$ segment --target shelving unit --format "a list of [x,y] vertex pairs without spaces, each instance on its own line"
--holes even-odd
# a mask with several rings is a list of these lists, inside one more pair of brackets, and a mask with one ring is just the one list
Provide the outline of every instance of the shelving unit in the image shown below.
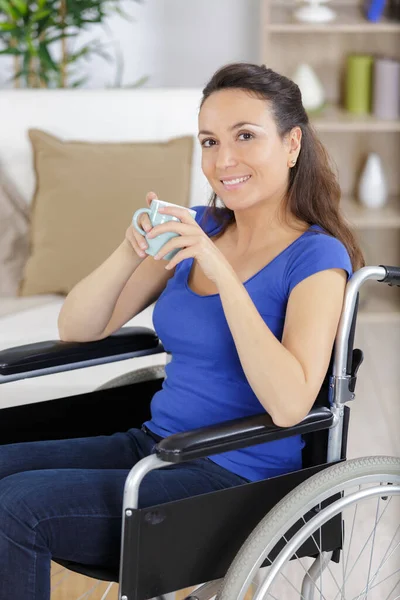
[[[372,115],[355,115],[347,112],[343,107],[343,87],[345,61],[348,54],[359,53],[388,56],[400,60],[400,22],[391,21],[384,17],[377,23],[371,23],[365,18],[363,10],[364,0],[342,0],[329,2],[329,6],[338,14],[335,20],[325,24],[297,22],[292,13],[301,5],[294,0],[261,0],[261,51],[260,62],[291,78],[300,62],[310,64],[322,83],[326,96],[326,105],[319,111],[309,116],[337,168],[342,191],[342,212],[354,230],[364,252],[367,264],[383,264],[400,265],[400,120],[392,121],[379,120]],[[400,322],[400,288],[394,288],[373,282],[367,282],[362,288],[359,320],[373,323]],[[386,206],[378,210],[368,210],[359,203],[356,197],[357,183],[368,152],[377,152],[383,161],[390,197]]]
[[337,33],[383,33],[400,32],[400,23],[395,22],[383,17],[379,23],[372,23],[367,21],[361,13],[359,4],[353,3],[340,3],[330,4],[338,14],[334,22],[326,23],[299,23],[293,16],[293,5],[283,2],[271,5],[270,18],[266,31],[276,33],[324,33],[333,31]]
[[328,104],[319,112],[311,116],[314,126],[321,132],[400,132],[400,120],[394,121],[385,121],[379,120],[372,115],[351,115],[338,105]]

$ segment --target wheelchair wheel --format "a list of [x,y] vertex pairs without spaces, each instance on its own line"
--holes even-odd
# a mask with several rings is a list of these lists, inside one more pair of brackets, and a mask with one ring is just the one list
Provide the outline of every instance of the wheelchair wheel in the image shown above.
[[157,366],[152,366],[134,370],[123,374],[113,379],[106,382],[102,385],[97,387],[95,391],[104,390],[129,385],[131,384],[144,382],[155,379],[165,379],[165,368],[162,364]]
[[[317,598],[324,600],[396,600],[400,595],[400,458],[378,456],[353,459],[329,467],[306,480],[278,503],[262,520],[243,545],[227,572],[217,596],[217,600],[243,600],[252,583],[256,585],[254,600],[313,600]],[[339,522],[339,532],[342,548],[336,562],[331,562],[332,552],[321,551],[321,528],[337,515],[341,515],[341,527]],[[299,557],[297,553],[303,544],[311,539],[318,550],[315,557]],[[276,554],[275,560],[269,559],[269,554]]]

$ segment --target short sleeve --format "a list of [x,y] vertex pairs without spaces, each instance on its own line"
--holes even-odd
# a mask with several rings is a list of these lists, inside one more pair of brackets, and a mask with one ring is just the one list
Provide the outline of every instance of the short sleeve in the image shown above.
[[193,210],[196,211],[195,221],[201,226],[204,231],[205,217],[205,213],[207,206],[203,205],[198,205],[196,206],[189,207]]
[[285,285],[288,297],[296,285],[308,277],[318,272],[329,269],[338,268],[347,271],[348,279],[353,275],[352,266],[350,257],[346,248],[340,240],[324,233],[315,231],[309,233],[302,239],[302,243],[295,246],[295,250],[288,261],[285,277]]
[[196,215],[195,220],[203,230],[209,235],[213,234],[221,228],[221,224],[217,222],[213,215],[212,210],[206,205],[199,205],[191,207],[191,208],[196,211]]

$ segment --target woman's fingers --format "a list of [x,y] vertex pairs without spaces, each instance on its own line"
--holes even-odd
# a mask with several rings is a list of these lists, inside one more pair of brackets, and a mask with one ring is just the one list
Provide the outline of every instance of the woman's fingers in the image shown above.
[[[148,246],[147,242],[144,236],[137,231],[131,224],[126,231],[126,238],[130,243],[135,252],[141,257],[145,257],[146,255],[145,251]],[[148,214],[145,213],[139,216],[138,224],[147,234],[152,228],[152,224]],[[157,199],[157,194],[154,192],[147,192],[145,200],[147,205],[149,208],[153,199]]]
[[[139,226],[147,233],[148,232],[152,229],[152,225],[149,217],[148,214],[143,214],[139,216],[138,222]],[[142,235],[141,238],[142,236],[144,240],[144,238]]]
[[156,193],[151,191],[146,194],[146,202],[148,206],[149,207],[153,199],[158,199],[158,197]]
[[136,254],[142,258],[146,257],[145,249],[147,248],[147,244],[145,238],[136,231],[131,224],[126,231],[125,237],[132,247]]

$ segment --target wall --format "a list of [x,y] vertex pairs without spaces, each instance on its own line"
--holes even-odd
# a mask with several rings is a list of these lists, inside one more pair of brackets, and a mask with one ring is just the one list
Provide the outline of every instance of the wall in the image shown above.
[[[144,76],[150,76],[144,87],[202,87],[217,67],[233,60],[259,62],[259,0],[144,0],[141,4],[128,0],[124,0],[122,6],[135,20],[129,23],[118,16],[113,16],[107,24],[106,32],[97,25],[81,36],[77,45],[99,37],[107,43],[111,52],[119,51],[124,57],[124,69],[119,83],[114,65],[110,65],[99,57],[95,57],[83,66],[86,72],[90,71],[90,79],[84,87],[101,88],[118,84],[130,85]],[[0,87],[11,88],[12,84],[6,82],[11,73],[12,61],[7,57],[0,57]]]

